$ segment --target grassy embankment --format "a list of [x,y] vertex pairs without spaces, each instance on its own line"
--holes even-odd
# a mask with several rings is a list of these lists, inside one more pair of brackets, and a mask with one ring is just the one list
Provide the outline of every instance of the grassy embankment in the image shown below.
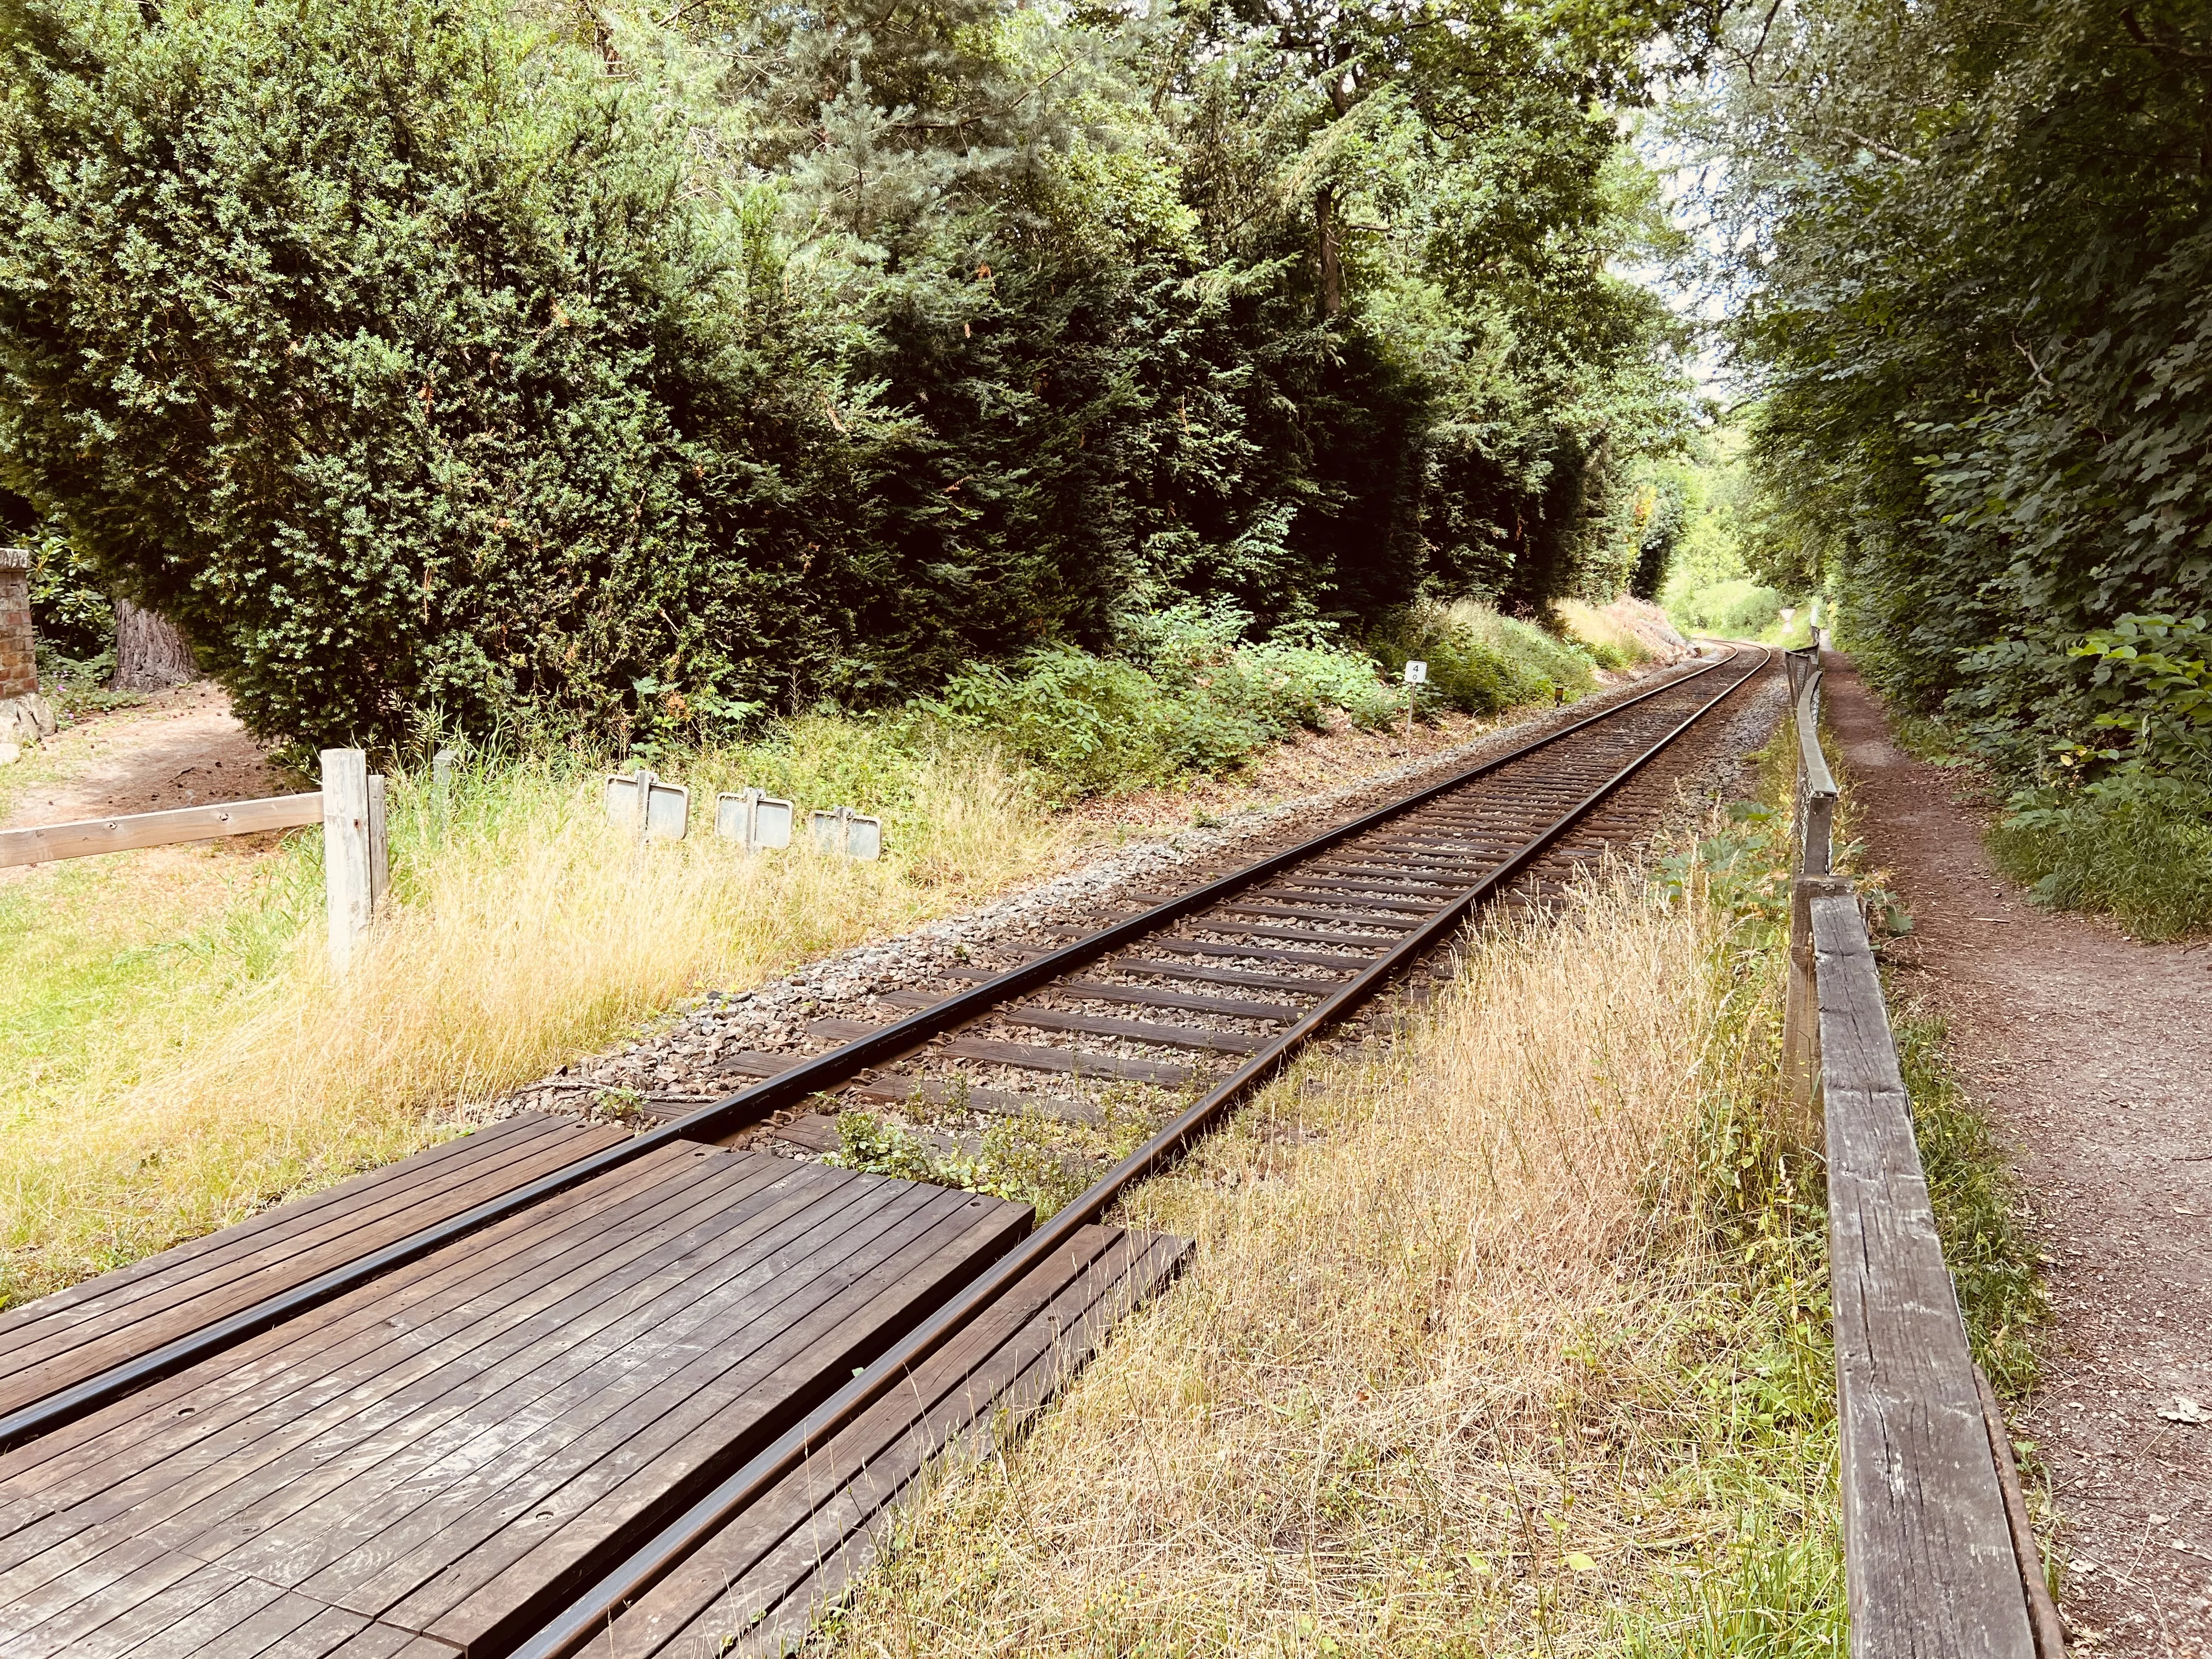
[[[1605,1653],[1790,1656],[1841,1654],[1844,1634],[1822,1203],[1817,1165],[1778,1103],[1778,833],[1753,815],[1674,865],[1674,896],[1624,872],[1557,927],[1497,927],[1474,945],[1455,982],[1387,1051],[1319,1059],[1265,1095],[1176,1172],[1143,1188],[1128,1219],[1196,1237],[1195,1265],[1160,1303],[1128,1322],[1028,1440],[947,1476],[902,1525],[893,1553],[834,1626],[837,1652],[856,1656]],[[2036,1291],[1993,1146],[1942,1071],[1931,1027],[1902,1026],[1924,1153],[1978,1348],[2002,1389],[2025,1385]]]
[[[1066,854],[1073,832],[1054,802],[1232,768],[1285,732],[1321,719],[1388,720],[1402,706],[1366,655],[1313,645],[1239,650],[1206,620],[1164,629],[1143,666],[1054,653],[1008,674],[975,674],[939,707],[893,720],[804,719],[763,738],[656,757],[708,813],[715,789],[756,784],[811,806],[844,803],[886,816],[890,857],[867,867],[793,853],[752,860],[706,835],[641,854],[602,822],[595,757],[505,757],[465,767],[447,800],[396,768],[392,783],[395,905],[351,983],[334,988],[323,969],[319,836],[306,831],[253,854],[234,843],[124,854],[16,873],[0,893],[0,1306],[54,1289],[404,1152],[448,1130],[454,1104],[489,1097],[619,1039],[704,987],[746,987],[797,961],[901,929],[1042,873]],[[1416,621],[1463,669],[1456,704],[1487,713],[1589,689],[1589,655],[1529,627],[1465,610]]]

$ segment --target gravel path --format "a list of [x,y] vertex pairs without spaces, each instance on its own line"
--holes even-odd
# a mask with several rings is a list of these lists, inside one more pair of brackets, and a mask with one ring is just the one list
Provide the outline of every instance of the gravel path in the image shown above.
[[1893,744],[1879,703],[1849,669],[1838,665],[1826,679],[1828,707],[1858,808],[1856,829],[1911,908],[1915,932],[1887,949],[1902,987],[1948,1018],[1954,1060],[2013,1148],[2043,1242],[2057,1323],[2039,1390],[2014,1428],[2039,1445],[2063,1520],[2063,1611],[2084,1651],[2171,1659],[2212,1659],[2212,950],[2138,945],[2091,919],[2044,914],[1993,871],[1981,842],[1984,811],[1958,797],[1959,775],[1909,758]]

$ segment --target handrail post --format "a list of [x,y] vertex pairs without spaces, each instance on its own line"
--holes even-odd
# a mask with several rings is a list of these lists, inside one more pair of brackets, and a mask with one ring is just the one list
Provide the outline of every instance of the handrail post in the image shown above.
[[328,750],[320,752],[329,958],[333,975],[343,978],[351,965],[356,947],[371,921],[377,884],[373,875],[371,790],[364,752],[358,750]]

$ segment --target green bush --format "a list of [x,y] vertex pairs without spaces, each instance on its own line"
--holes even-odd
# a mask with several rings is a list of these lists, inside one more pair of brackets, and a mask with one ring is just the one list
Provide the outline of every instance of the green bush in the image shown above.
[[2095,783],[2021,792],[1990,836],[1991,849],[2002,870],[2028,884],[2035,899],[2051,907],[2107,912],[2137,938],[2162,941],[2212,931],[2212,787],[2191,778],[2126,772]]
[[[1562,405],[1625,401],[1612,443],[1657,440],[1686,412],[1657,309],[1589,261],[1550,258],[1557,234],[1611,246],[1616,132],[1583,118],[1591,92],[1536,23],[1490,40],[1524,70],[1480,109],[1455,94],[1445,152],[1390,140],[1473,189],[1494,171],[1491,139],[1559,151],[1537,213],[1453,208],[1457,240],[1408,242],[1410,270],[1375,246],[1352,263],[1377,300],[1322,320],[1310,279],[1316,184],[1304,74],[1231,73],[1246,48],[1198,35],[1164,113],[1118,16],[979,0],[840,0],[784,8],[580,10],[471,0],[27,0],[0,13],[0,480],[65,532],[101,578],[176,620],[264,736],[399,745],[428,726],[650,744],[724,739],[748,710],[894,707],[975,660],[1060,641],[1099,650],[1128,598],[1225,597],[1272,621],[1330,611],[1369,619],[1431,581],[1481,578],[1537,605],[1576,585],[1582,507],[1611,477]],[[1249,179],[1310,180],[1255,215]],[[1243,738],[1202,731],[1187,740],[1210,755]],[[1286,645],[1274,672],[1313,681]]]
[[1755,638],[1778,621],[1784,601],[1781,592],[1747,578],[1734,578],[1698,589],[1677,588],[1669,592],[1666,609],[1682,629],[1730,637]]
[[1464,600],[1448,607],[1423,602],[1395,612],[1370,635],[1369,643],[1392,678],[1401,674],[1407,660],[1419,659],[1428,663],[1428,675],[1419,701],[1483,715],[1522,704],[1578,697],[1594,689],[1593,658],[1589,652],[1530,623],[1508,618],[1484,605]]
[[1335,710],[1365,726],[1386,721],[1400,705],[1367,655],[1332,642],[1326,629],[1310,627],[1266,642],[1241,640],[1250,618],[1231,607],[1189,605],[1125,622],[1121,632],[1126,658],[1107,658],[1065,645],[1037,648],[1009,667],[977,664],[952,678],[938,698],[916,704],[917,715],[988,737],[1073,794],[1100,793],[1227,770],[1300,726],[1319,729]]

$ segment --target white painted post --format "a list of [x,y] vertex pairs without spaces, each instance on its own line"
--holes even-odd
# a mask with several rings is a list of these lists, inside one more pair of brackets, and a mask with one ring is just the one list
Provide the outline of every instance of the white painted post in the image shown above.
[[386,778],[382,775],[370,775],[368,779],[368,866],[372,917],[383,910],[389,885],[390,869],[386,811]]
[[370,791],[364,753],[356,749],[320,751],[330,960],[333,974],[343,976],[349,967],[357,944],[368,925],[374,903],[371,872]]

